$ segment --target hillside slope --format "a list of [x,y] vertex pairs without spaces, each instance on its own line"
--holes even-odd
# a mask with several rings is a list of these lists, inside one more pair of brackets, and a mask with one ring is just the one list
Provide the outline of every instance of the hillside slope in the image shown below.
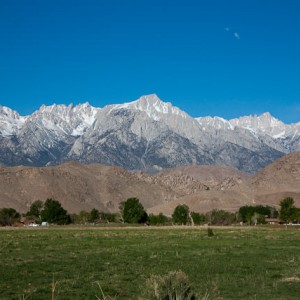
[[236,212],[240,206],[260,204],[278,205],[280,200],[288,196],[294,197],[296,205],[300,206],[300,151],[282,157],[252,177],[237,170],[221,166],[188,166],[165,170],[155,175],[151,175],[140,172],[133,173],[117,167],[110,167],[97,164],[84,165],[72,162],[53,167],[0,167],[0,207],[12,207],[22,212],[26,212],[34,200],[45,200],[51,197],[60,201],[69,212],[77,212],[94,208],[104,211],[116,212],[120,202],[130,197],[138,197],[149,213],[164,213],[170,216],[177,204],[186,203],[192,210],[204,212],[217,208]]

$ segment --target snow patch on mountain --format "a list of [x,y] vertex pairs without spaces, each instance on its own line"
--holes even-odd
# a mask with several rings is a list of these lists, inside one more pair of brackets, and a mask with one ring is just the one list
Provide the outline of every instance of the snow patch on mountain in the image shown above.
[[16,165],[20,164],[41,165],[61,163],[70,159],[87,163],[97,162],[122,166],[129,169],[151,168],[156,165],[162,167],[172,167],[182,164],[209,164],[216,163],[231,166],[251,173],[255,172],[285,153],[300,151],[300,123],[287,125],[267,113],[257,116],[249,116],[228,120],[218,117],[209,117],[193,118],[170,103],[163,102],[154,94],[144,96],[132,102],[114,105],[109,105],[103,108],[92,107],[89,103],[75,105],[59,105],[43,106],[32,114],[23,118],[16,112],[6,107],[0,106],[0,164]]
[[30,117],[30,120],[33,121],[42,123],[45,128],[49,130],[59,132],[73,136],[81,136],[85,131],[91,127],[94,122],[96,118],[96,114],[100,109],[92,106],[88,103],[83,103],[85,104],[80,104],[74,107],[71,103],[69,106],[63,105],[58,105],[54,104],[50,106],[46,106],[44,105]]
[[284,138],[293,134],[299,135],[300,123],[292,124],[286,124],[272,116],[270,113],[266,112],[259,116],[255,115],[245,116],[238,118],[228,120],[218,117],[211,117],[209,116],[196,118],[203,130],[207,131],[212,130],[233,130],[236,128],[241,128],[247,130],[253,134],[257,136],[262,136],[267,135],[275,139],[279,139]]
[[273,117],[270,113],[266,112],[259,116],[256,115],[252,116],[247,116],[234,119],[233,119],[229,121],[233,126],[240,127],[251,130],[258,134],[266,134],[274,138],[277,138],[285,136],[289,127],[290,126],[285,124],[279,120]]
[[196,118],[196,119],[200,125],[201,125],[203,130],[209,130],[213,128],[215,129],[222,130],[233,130],[234,128],[234,126],[228,121],[222,118],[218,117],[214,117],[206,116],[207,117],[202,117]]
[[19,131],[25,122],[26,121],[27,117],[23,117],[21,116],[15,111],[7,107],[3,106],[0,105],[0,135],[6,137],[14,135],[18,135]]
[[156,121],[159,121],[162,117],[162,115],[175,115],[180,116],[183,118],[187,118],[187,114],[179,109],[180,108],[175,107],[170,103],[161,101],[156,94],[147,95],[143,96],[136,100],[128,103],[113,105],[110,111],[121,109],[131,109],[140,111],[144,112],[151,118]]

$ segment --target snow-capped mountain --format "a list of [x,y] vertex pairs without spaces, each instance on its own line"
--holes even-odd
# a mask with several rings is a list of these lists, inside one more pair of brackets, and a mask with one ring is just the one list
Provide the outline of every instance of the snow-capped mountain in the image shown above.
[[83,134],[92,125],[95,120],[95,117],[99,109],[91,106],[87,103],[84,104],[80,104],[74,107],[72,104],[68,106],[64,105],[55,105],[47,106],[43,105],[39,110],[35,112],[28,118],[28,122],[33,122],[50,131],[54,131],[55,132],[73,136],[79,136]]
[[201,117],[196,120],[205,128],[209,128],[213,127],[216,129],[230,130],[234,130],[234,128],[243,128],[252,131],[256,134],[265,134],[270,136],[274,138],[279,138],[286,135],[290,130],[294,126],[285,124],[279,120],[273,117],[268,112],[258,116],[246,116],[234,119],[228,120],[218,117]]
[[252,173],[257,171],[284,154],[300,150],[300,123],[288,125],[266,113],[260,116],[251,116],[228,120],[217,117],[207,117],[193,118],[183,111],[169,103],[162,101],[155,94],[143,96],[132,102],[121,104],[109,105],[103,108],[94,108],[87,103],[74,106],[59,105],[43,106],[29,116],[23,117],[16,112],[6,107],[0,106],[0,165],[43,165],[56,164],[70,160],[74,160],[86,163],[92,163],[97,162],[112,165],[118,165],[133,170],[137,169],[148,170],[192,164],[221,164],[237,168],[244,171]]
[[135,110],[139,111],[144,112],[151,118],[156,121],[159,121],[163,115],[177,115],[183,118],[187,118],[189,116],[184,112],[179,109],[180,108],[174,107],[171,103],[167,103],[160,100],[156,94],[153,94],[144,96],[132,102],[116,105],[113,106],[111,110],[127,109],[131,110]]
[[0,105],[0,135],[3,136],[9,136],[18,134],[18,133],[20,129],[23,125],[26,120],[26,117],[22,117],[15,111],[7,107],[3,106]]

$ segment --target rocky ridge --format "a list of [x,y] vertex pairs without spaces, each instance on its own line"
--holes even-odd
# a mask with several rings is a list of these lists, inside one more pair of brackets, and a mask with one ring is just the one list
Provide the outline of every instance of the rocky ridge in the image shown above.
[[140,172],[131,172],[118,167],[111,167],[98,164],[83,165],[75,161],[52,167],[28,167],[24,166],[0,168],[0,207],[12,207],[22,212],[27,211],[31,203],[36,199],[44,200],[50,197],[59,200],[69,212],[77,212],[94,208],[104,211],[117,212],[120,202],[130,197],[138,197],[149,213],[163,213],[170,216],[177,204],[187,204],[194,211],[204,212],[217,208],[236,212],[240,206],[261,204],[266,205],[278,206],[280,200],[288,196],[294,197],[297,206],[300,206],[300,151],[285,156],[276,161],[253,176],[245,174],[235,169],[221,166],[197,166],[181,167],[165,170],[155,175],[151,175]]
[[123,167],[129,170],[140,170],[151,172],[174,167],[188,165],[221,165],[236,168],[242,171],[253,174],[285,154],[300,150],[300,123],[294,124],[285,124],[266,113],[260,116],[242,117],[238,119],[226,120],[216,117],[193,118],[170,103],[163,102],[155,95],[146,95],[132,102],[123,104],[109,105],[103,108],[95,108],[87,103],[75,106],[57,105],[43,106],[31,115],[23,117],[16,112],[6,107],[0,106],[0,165],[7,166],[23,165],[32,166],[40,166],[55,165],[69,161],[77,161],[83,163],[98,163]]

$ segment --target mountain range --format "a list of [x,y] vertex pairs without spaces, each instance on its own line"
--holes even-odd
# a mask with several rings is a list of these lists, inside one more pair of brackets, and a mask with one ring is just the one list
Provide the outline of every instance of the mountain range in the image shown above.
[[56,165],[70,161],[76,161],[82,163],[98,163],[114,166],[119,166],[129,170],[142,170],[148,172],[156,172],[165,168],[189,165],[219,165],[232,167],[250,174],[254,174],[275,160],[284,155],[293,152],[300,151],[300,123],[292,124],[286,124],[266,113],[259,116],[248,116],[230,120],[226,120],[218,117],[205,117],[193,118],[183,111],[169,103],[161,101],[156,94],[144,96],[130,103],[110,105],[100,108],[93,107],[87,103],[74,106],[59,105],[43,106],[29,116],[21,116],[16,112],[7,107],[0,106],[0,165],[5,166],[45,166]]
[[184,166],[163,170],[156,174],[149,174],[142,172],[131,172],[119,167],[114,167],[97,164],[82,164],[75,162],[69,162],[57,166],[39,167],[18,166],[14,167],[0,167],[0,207],[12,207],[21,212],[27,212],[32,202],[39,199],[44,201],[50,197],[60,201],[65,209],[72,213],[77,213],[82,210],[89,211],[93,208],[108,212],[118,212],[120,202],[132,197],[138,197],[148,213],[163,213],[170,216],[178,204],[187,204],[192,211],[205,212],[215,209],[221,209],[234,212],[244,205],[256,205],[260,204],[274,206],[278,209],[280,200],[286,197],[293,197],[298,208],[300,205],[300,151],[283,156],[253,176],[232,168],[213,165],[198,165]]

